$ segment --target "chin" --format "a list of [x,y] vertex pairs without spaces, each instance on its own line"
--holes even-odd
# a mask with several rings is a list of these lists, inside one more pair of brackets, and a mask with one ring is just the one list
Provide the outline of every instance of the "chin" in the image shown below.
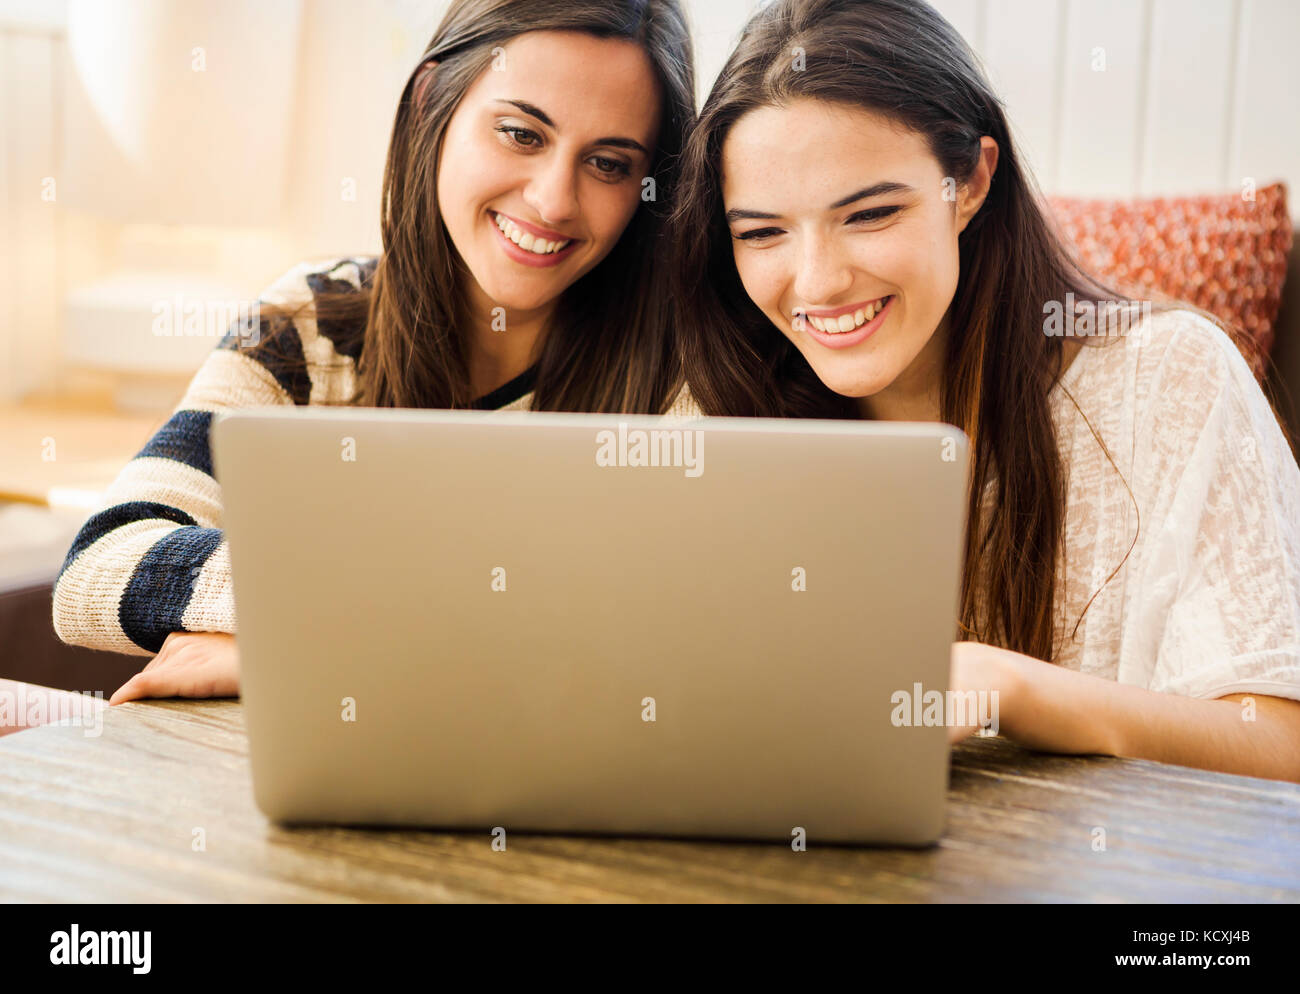
[[487,296],[498,305],[510,311],[526,312],[540,308],[551,302],[562,293],[564,288],[557,282],[535,287],[523,287],[512,281],[506,282],[493,282],[488,285],[480,284]]
[[874,395],[888,385],[888,381],[883,381],[879,376],[857,371],[819,368],[813,367],[823,385],[833,392],[847,398],[860,399]]

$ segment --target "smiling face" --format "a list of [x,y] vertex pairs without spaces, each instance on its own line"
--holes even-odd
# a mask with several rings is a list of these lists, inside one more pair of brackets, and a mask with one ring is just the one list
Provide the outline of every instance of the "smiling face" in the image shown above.
[[958,282],[958,236],[984,199],[997,148],[988,138],[985,157],[968,186],[954,189],[922,137],[862,108],[800,98],[784,107],[762,107],[746,113],[731,127],[722,148],[723,193],[738,274],[749,297],[796,346],[825,385],[841,395],[882,401],[931,396],[936,390],[948,310]]
[[440,155],[437,190],[440,209],[452,241],[472,276],[467,289],[471,307],[485,316],[497,305],[517,313],[547,309],[566,288],[597,265],[612,250],[640,203],[641,179],[649,173],[660,112],[659,88],[649,56],[638,44],[571,32],[536,31],[517,36],[469,88],[448,123]]

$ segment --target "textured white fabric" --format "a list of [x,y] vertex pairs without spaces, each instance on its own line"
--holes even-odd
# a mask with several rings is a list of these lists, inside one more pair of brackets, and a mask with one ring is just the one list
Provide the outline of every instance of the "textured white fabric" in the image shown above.
[[[1191,311],[1155,313],[1122,337],[1090,340],[1073,361],[1050,398],[1068,482],[1065,553],[1058,565],[1056,662],[1071,669],[1158,691],[1204,698],[1248,692],[1300,700],[1300,470],[1255,377],[1224,330]],[[1081,415],[1081,409],[1109,450],[1113,466]]]

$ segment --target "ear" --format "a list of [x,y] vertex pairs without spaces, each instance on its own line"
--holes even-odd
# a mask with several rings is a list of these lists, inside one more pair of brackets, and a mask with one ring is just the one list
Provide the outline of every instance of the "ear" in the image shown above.
[[415,103],[417,107],[425,104],[429,89],[433,85],[438,64],[437,60],[430,60],[423,63],[417,71],[415,82],[412,92]]
[[998,162],[999,149],[995,140],[988,135],[980,138],[980,160],[968,181],[963,186],[957,204],[957,213],[958,233],[962,232],[978,211],[987,197]]

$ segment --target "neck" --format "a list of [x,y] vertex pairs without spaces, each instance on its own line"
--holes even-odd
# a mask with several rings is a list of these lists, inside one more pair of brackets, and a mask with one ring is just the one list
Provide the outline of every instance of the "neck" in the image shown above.
[[501,308],[489,300],[475,286],[472,302],[465,309],[469,348],[469,373],[474,397],[482,397],[523,373],[535,362],[541,350],[549,320],[554,309],[554,301],[533,310],[513,310]]
[[922,421],[937,422],[941,420],[940,388],[949,324],[949,316],[946,312],[939,325],[909,366],[885,388],[872,395],[858,399],[859,412],[865,419],[887,421]]

